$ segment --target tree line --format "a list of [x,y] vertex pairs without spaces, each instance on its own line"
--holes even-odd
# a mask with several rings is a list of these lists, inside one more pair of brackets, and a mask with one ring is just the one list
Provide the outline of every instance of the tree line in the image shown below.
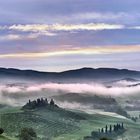
[[104,127],[98,129],[98,131],[93,131],[91,132],[91,136],[85,136],[83,140],[90,140],[88,139],[93,140],[91,139],[95,140],[99,139],[97,140],[104,138],[111,138],[115,136],[115,137],[119,135],[120,135],[125,132],[124,123],[122,122],[123,123],[119,123],[112,125],[107,125]]
[[117,132],[119,130],[124,129],[124,124],[122,122],[121,124],[117,123],[116,125],[112,125],[108,126],[106,125],[104,128],[98,129],[99,134],[100,133],[108,133]]
[[29,98],[29,100],[23,107],[23,109],[34,109],[40,107],[58,107],[57,103],[56,105],[55,102],[52,98],[49,102],[47,98],[38,98],[38,99],[31,101]]

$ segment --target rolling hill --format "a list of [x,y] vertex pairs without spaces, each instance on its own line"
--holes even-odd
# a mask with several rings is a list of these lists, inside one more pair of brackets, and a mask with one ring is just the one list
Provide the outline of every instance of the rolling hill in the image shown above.
[[[83,140],[84,135],[85,136],[89,136],[90,135],[92,131],[97,131],[99,127],[100,128],[105,126],[106,125],[114,124],[124,122],[124,125],[126,129],[125,135],[124,133],[123,136],[126,139],[137,140],[139,136],[140,122],[139,124],[140,121],[136,123],[130,120],[123,117],[118,117],[115,114],[111,116],[112,115],[96,114],[91,114],[91,115],[81,112],[72,111],[58,108],[54,110],[43,108],[27,111],[22,110],[19,108],[9,108],[9,113],[7,110],[4,114],[4,112],[2,112],[1,117],[2,122],[1,125],[4,129],[5,130],[5,134],[4,135],[0,137],[0,140],[17,140],[18,138],[18,134],[20,129],[24,127],[30,127],[34,128],[38,136],[38,140],[46,140],[47,138],[51,138],[48,140]],[[122,136],[118,137],[116,138],[118,139],[122,137]]]
[[114,112],[121,115],[129,118],[129,115],[127,113],[119,104],[114,98],[106,96],[92,95],[84,94],[72,93],[68,93],[66,94],[54,96],[52,97],[56,100],[62,102],[68,102],[72,104],[75,103],[80,103],[81,105],[90,107],[93,111],[95,109],[99,109],[109,112]]
[[2,111],[1,116],[1,126],[5,131],[6,134],[10,136],[16,137],[21,129],[25,127],[30,127],[34,128],[37,133],[40,140],[46,140],[46,138],[58,137],[60,135],[70,133],[74,133],[74,131],[78,131],[80,129],[79,124],[79,122],[83,120],[83,122],[87,118],[83,115],[79,113],[74,112],[60,108],[56,107],[52,108],[50,107],[43,106],[39,108],[30,109],[22,110],[24,109],[19,109],[15,108],[15,110],[11,108],[11,112],[9,108],[9,113],[7,110],[4,114],[4,111]]
[[[0,125],[4,130],[5,134],[0,137],[0,140],[16,140],[20,139],[18,137],[19,131],[23,128],[27,127],[28,128],[32,127],[35,131],[36,132],[38,137],[37,140],[83,140],[84,136],[89,136],[92,131],[97,131],[99,127],[100,128],[105,126],[106,125],[112,125],[114,124],[123,122],[125,126],[126,130],[125,134],[123,134],[127,140],[129,137],[131,140],[135,140],[139,137],[139,133],[138,132],[140,128],[139,122],[133,122],[132,120],[122,116],[115,113],[110,113],[108,112],[104,113],[103,111],[98,113],[98,112],[90,114],[81,111],[75,110],[65,109],[58,106],[56,101],[52,103],[51,99],[50,102],[45,98],[37,98],[37,100],[32,100],[34,101],[29,100],[23,107],[12,107],[8,106],[4,107],[2,106],[0,109]],[[93,96],[94,97],[89,97],[88,96],[84,99],[88,98],[87,101],[90,98],[92,98],[88,101],[92,102],[102,104],[103,103],[107,105],[114,104],[117,106],[117,102],[112,98]],[[76,99],[84,102],[81,96],[74,93],[71,93],[71,95],[75,94]],[[133,131],[133,135],[129,135],[131,131]],[[123,135],[118,135],[117,138],[121,137]],[[65,99],[67,98],[67,94],[62,96],[66,96]]]
[[3,79],[7,79],[12,78],[17,79],[36,80],[42,80],[56,82],[87,82],[93,80],[100,81],[107,80],[122,79],[127,77],[132,78],[139,78],[140,80],[140,72],[138,71],[133,71],[125,69],[104,68],[100,68],[96,69],[92,68],[84,68],[73,70],[66,71],[62,72],[43,72],[31,70],[22,70],[10,68],[0,68],[0,76],[1,80]]
[[67,93],[65,94],[53,96],[54,99],[60,101],[65,102],[63,101],[72,102],[76,102],[80,103],[84,105],[88,105],[88,104],[90,105],[95,104],[104,105],[108,106],[106,105],[117,105],[117,103],[115,99],[110,97],[95,95],[86,94],[74,93]]

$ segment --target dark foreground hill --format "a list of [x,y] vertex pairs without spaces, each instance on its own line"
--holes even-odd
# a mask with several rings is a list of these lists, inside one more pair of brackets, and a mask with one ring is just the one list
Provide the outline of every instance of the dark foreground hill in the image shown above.
[[100,68],[96,69],[92,68],[84,68],[73,70],[66,71],[62,72],[42,72],[31,70],[22,70],[9,68],[9,69],[4,68],[0,68],[0,78],[19,78],[33,80],[31,79],[45,80],[59,82],[65,82],[65,81],[69,82],[73,81],[76,82],[76,81],[78,82],[94,80],[109,80],[127,78],[125,77],[134,78],[139,78],[140,80],[140,72],[138,71],[133,71],[125,69],[121,69],[105,68]]

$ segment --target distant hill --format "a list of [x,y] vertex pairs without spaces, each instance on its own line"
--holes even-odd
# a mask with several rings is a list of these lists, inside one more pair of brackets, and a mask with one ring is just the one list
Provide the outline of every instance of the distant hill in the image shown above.
[[99,80],[97,81],[104,80],[108,80],[119,79],[123,79],[127,77],[131,78],[135,78],[140,79],[140,73],[139,71],[135,71],[124,69],[105,68],[100,68],[96,69],[92,68],[83,68],[74,70],[70,70],[62,72],[43,72],[31,70],[23,70],[8,68],[9,69],[4,68],[0,68],[0,77],[1,79],[6,78],[19,78],[33,80],[35,79],[56,82],[77,82],[89,81],[94,80]]
[[122,79],[121,79],[117,80],[119,79],[111,81],[103,83],[107,86],[106,87],[118,86],[121,87],[129,87],[138,86],[140,82],[140,80],[132,78],[124,78]]
[[122,79],[111,81],[114,82],[126,81],[129,82],[138,82],[139,80],[132,78],[124,78]]
[[103,96],[93,95],[84,94],[74,93],[66,93],[68,94],[53,96],[53,98],[57,101],[64,102],[66,101],[70,103],[79,103],[86,106],[86,105],[90,106],[93,110],[95,109],[99,109],[109,112],[114,112],[120,115],[127,117],[129,117],[129,116],[126,111],[122,108],[114,98],[110,97]]
[[128,85],[128,87],[133,87],[140,86],[140,83],[136,83],[138,84]]
[[53,96],[54,99],[64,102],[64,101],[73,102],[77,102],[85,105],[87,104],[106,105],[117,105],[117,103],[115,99],[110,97],[101,96],[93,95],[84,94],[74,93],[69,93],[61,95]]

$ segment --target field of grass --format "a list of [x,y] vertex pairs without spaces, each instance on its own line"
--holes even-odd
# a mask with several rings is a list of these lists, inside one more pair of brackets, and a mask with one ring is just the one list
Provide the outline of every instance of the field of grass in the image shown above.
[[[126,129],[126,132],[121,136],[115,139],[120,140],[122,139],[122,137],[126,140],[139,140],[140,133],[140,120],[136,123],[130,120],[113,116],[109,115],[98,114],[94,114],[90,115],[82,112],[74,112],[62,109],[39,109],[31,111],[25,111],[21,110],[18,108],[11,108],[7,109],[6,109],[4,114],[4,110],[2,110],[1,115],[1,127],[4,128],[6,135],[10,137],[9,138],[5,136],[1,137],[0,136],[0,140],[16,140],[16,136],[18,135],[20,129],[24,127],[32,127],[36,132],[39,138],[39,140],[46,140],[46,138],[50,138],[52,140],[83,140],[84,135],[85,136],[90,136],[91,132],[103,127],[106,125],[114,124],[124,122],[124,125]],[[15,139],[11,139],[11,137],[15,137]]]

